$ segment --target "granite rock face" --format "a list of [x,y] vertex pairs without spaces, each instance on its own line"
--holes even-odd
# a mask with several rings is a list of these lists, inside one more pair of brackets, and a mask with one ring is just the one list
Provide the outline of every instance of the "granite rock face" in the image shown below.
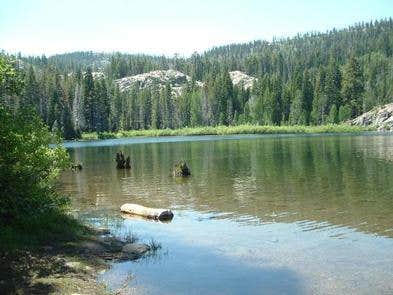
[[233,71],[229,72],[233,85],[238,86],[243,85],[243,88],[247,90],[248,89],[250,89],[253,85],[253,83],[257,80],[256,78],[246,74],[244,72],[240,71]]
[[361,115],[354,119],[349,122],[353,125],[364,126],[374,127],[380,131],[393,131],[393,103],[389,104],[375,108],[372,110]]
[[[177,70],[170,69],[168,70],[157,70],[132,76],[130,76],[115,80],[116,84],[118,85],[121,92],[129,91],[132,87],[136,87],[139,89],[151,88],[155,85],[159,87],[160,89],[164,87],[168,84],[171,86],[173,95],[178,96],[182,94],[182,90],[187,84],[192,81],[191,77]],[[237,86],[243,85],[244,89],[250,89],[256,79],[256,78],[248,75],[243,72],[239,71],[231,71],[229,73],[233,84]],[[196,81],[196,85],[199,87],[203,87],[204,84],[200,81]]]
[[[191,77],[177,70],[170,69],[168,70],[158,70],[136,75],[130,76],[115,80],[118,85],[121,92],[127,91],[134,87],[141,89],[149,88],[155,85],[159,86],[161,88],[168,84],[172,87],[172,91],[174,95],[179,95],[182,93],[182,89],[191,81]],[[204,86],[202,82],[197,81],[196,84],[200,87]]]

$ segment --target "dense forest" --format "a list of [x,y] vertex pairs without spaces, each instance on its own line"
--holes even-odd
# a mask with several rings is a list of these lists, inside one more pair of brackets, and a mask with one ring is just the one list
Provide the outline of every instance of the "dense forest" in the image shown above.
[[[0,98],[15,111],[26,108],[34,108],[53,131],[59,131],[65,139],[78,138],[82,132],[174,128],[196,126],[234,125],[246,123],[264,125],[319,125],[329,123],[338,123],[354,117],[376,106],[393,102],[393,19],[366,23],[362,23],[340,30],[334,29],[325,33],[310,33],[290,38],[270,41],[257,41],[245,44],[234,44],[214,48],[201,54],[195,53],[187,58],[176,56],[172,57],[108,53],[77,52],[46,57],[35,57],[13,56],[14,65],[24,78],[23,88],[19,95],[9,95],[4,89],[0,89]],[[135,86],[122,92],[116,79],[157,70],[178,70],[191,78],[178,95],[174,92],[170,83],[142,88]],[[229,72],[236,69],[256,78],[252,86],[248,89],[241,84],[233,85]]]

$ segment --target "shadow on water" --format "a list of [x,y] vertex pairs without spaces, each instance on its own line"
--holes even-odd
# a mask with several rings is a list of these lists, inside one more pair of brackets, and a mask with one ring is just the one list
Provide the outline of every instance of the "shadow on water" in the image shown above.
[[[108,283],[111,289],[118,290],[127,282],[127,289],[137,288],[149,294],[304,294],[304,289],[301,277],[291,269],[252,265],[237,259],[221,255],[203,247],[184,245],[172,245],[167,257],[163,259],[142,259],[136,262],[124,262],[113,265],[110,271],[102,275],[99,279]],[[165,263],[169,258],[172,263]]]

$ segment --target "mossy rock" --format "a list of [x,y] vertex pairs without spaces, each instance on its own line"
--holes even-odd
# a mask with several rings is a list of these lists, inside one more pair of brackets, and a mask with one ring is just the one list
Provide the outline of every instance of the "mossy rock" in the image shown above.
[[178,177],[186,177],[191,175],[190,169],[188,167],[185,161],[181,161],[176,164],[175,165],[173,171],[173,176]]

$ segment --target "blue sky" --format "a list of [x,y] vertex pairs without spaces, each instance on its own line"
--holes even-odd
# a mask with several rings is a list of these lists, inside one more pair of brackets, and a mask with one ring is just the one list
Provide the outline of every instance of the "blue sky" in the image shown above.
[[229,43],[250,41],[258,39],[271,40],[273,36],[280,37],[292,36],[298,33],[314,31],[324,31],[334,28],[342,28],[358,22],[393,17],[393,0],[378,0],[372,1],[356,0],[331,0],[327,1],[295,0],[268,1],[264,0],[198,0],[169,0],[165,1],[151,0],[34,0],[0,0],[0,48],[8,52],[19,52],[37,55],[44,54],[48,55],[79,50],[87,50],[111,52],[116,51],[135,53],[164,54],[170,56],[176,53],[188,55],[195,51],[201,52],[212,47]]

